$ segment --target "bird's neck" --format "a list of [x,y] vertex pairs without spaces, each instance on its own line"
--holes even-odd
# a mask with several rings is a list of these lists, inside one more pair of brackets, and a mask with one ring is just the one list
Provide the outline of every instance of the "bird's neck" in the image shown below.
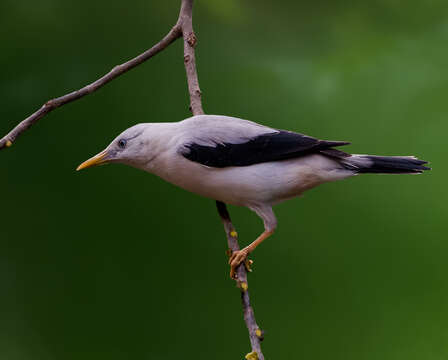
[[147,150],[145,151],[147,154],[145,161],[137,167],[160,176],[170,168],[170,161],[172,158],[172,154],[177,151],[179,140],[178,123],[153,123],[149,129],[150,135],[150,139],[147,145]]

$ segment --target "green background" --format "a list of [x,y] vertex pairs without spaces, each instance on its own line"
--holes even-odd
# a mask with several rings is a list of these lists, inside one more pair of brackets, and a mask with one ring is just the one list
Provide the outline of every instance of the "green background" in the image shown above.
[[[448,326],[446,149],[448,74],[448,6],[445,0],[419,1],[378,0],[359,2],[336,1],[198,0],[195,5],[195,29],[198,35],[197,60],[205,112],[232,115],[326,139],[353,141],[346,151],[384,155],[416,155],[431,162],[434,171],[420,176],[362,176],[320,187],[275,208],[280,225],[276,234],[254,252],[255,270],[248,280],[258,323],[265,331],[264,353],[267,359],[416,360],[446,359],[448,355]],[[250,349],[237,289],[228,276],[225,236],[213,201],[186,192],[141,171],[115,164],[76,173],[75,166],[105,147],[123,129],[140,122],[177,121],[189,116],[181,42],[177,42],[159,55],[90,96],[52,112],[8,150],[0,152],[0,360],[241,359]],[[0,0],[0,127],[3,134],[49,99],[81,87],[157,42],[177,19],[179,1]],[[230,207],[243,246],[262,232],[262,223],[249,209]]]

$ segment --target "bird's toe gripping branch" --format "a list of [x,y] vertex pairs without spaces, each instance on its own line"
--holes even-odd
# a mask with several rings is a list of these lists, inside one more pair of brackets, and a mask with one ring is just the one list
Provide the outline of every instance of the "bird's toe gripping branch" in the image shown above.
[[244,260],[247,271],[251,271],[250,266],[254,263],[250,260],[247,260],[247,256],[262,242],[267,238],[273,234],[274,230],[265,230],[258,238],[249,245],[241,250],[235,251],[230,254],[229,263],[231,267],[230,275],[232,279],[236,279],[236,271],[239,266]]
[[243,249],[238,251],[232,252],[230,249],[228,253],[229,255],[230,275],[231,279],[236,279],[237,273],[237,269],[240,264],[244,262],[245,267],[248,272],[252,272],[251,266],[253,265],[253,261],[247,258],[249,254],[249,250],[246,248]]

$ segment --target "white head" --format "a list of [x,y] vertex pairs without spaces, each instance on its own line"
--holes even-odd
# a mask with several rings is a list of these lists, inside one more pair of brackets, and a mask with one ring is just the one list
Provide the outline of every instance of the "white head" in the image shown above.
[[112,141],[106,149],[78,166],[77,171],[90,167],[103,164],[116,162],[139,168],[143,167],[151,161],[156,156],[156,148],[153,143],[154,137],[157,136],[154,132],[152,128],[155,124],[146,123],[142,123],[127,129]]

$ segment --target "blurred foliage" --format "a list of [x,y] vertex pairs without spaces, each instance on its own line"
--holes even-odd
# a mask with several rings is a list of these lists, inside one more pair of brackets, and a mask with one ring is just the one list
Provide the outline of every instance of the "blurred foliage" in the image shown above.
[[[312,2],[252,0],[213,1],[197,0],[194,20],[199,39],[198,65],[205,110],[209,113],[233,115],[327,139],[352,141],[351,152],[390,155],[413,154],[430,161],[434,171],[420,176],[363,176],[319,187],[303,197],[275,207],[280,226],[278,232],[254,253],[255,270],[249,281],[257,318],[266,335],[264,349],[267,359],[409,359],[443,359],[448,356],[447,341],[448,303],[446,221],[447,212],[445,143],[448,78],[448,7],[445,1],[379,0],[364,2],[317,0]],[[73,170],[82,161],[103,148],[118,133],[137,122],[176,121],[189,116],[181,42],[92,95],[53,112],[18,141],[11,149],[0,153],[2,195],[0,240],[0,358],[9,360],[90,359],[236,359],[250,350],[237,290],[228,278],[225,236],[212,201],[189,194],[153,176],[122,166],[108,166],[77,173]],[[177,1],[108,2],[104,1],[0,0],[1,45],[0,70],[1,128],[4,133],[47,100],[82,86],[157,42],[177,19]],[[230,208],[243,245],[248,243],[263,230],[260,220],[247,209]]]

